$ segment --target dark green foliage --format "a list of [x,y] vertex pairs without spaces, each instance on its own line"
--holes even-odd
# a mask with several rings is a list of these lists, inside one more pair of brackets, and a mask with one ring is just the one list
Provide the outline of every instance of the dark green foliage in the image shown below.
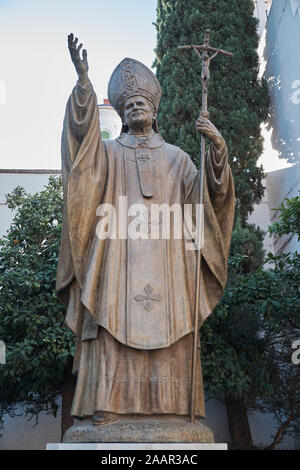
[[248,224],[244,227],[242,227],[240,217],[237,217],[235,225],[232,234],[230,251],[229,274],[229,283],[232,284],[237,274],[244,274],[253,272],[261,267],[264,259],[264,252],[262,244],[263,238],[265,233],[258,227],[252,224]]
[[280,212],[280,220],[272,225],[269,229],[269,234],[279,236],[286,235],[290,233],[296,233],[299,241],[300,241],[300,190],[299,195],[294,197],[290,199],[286,198],[279,208]]
[[[267,258],[268,268],[258,270],[253,273],[239,276],[234,285],[227,289],[221,303],[202,328],[204,353],[203,357],[204,369],[208,375],[207,385],[210,392],[221,390],[230,391],[231,386],[233,396],[241,393],[254,385],[264,388],[268,381],[263,382],[261,375],[267,379],[266,368],[270,366],[266,361],[267,353],[274,344],[279,334],[286,334],[292,331],[295,340],[300,330],[300,297],[299,293],[300,277],[300,258],[298,254],[288,254],[275,257],[269,254]],[[213,357],[218,357],[219,364],[217,368],[213,368],[211,362]],[[221,348],[217,347],[222,339],[223,344]],[[292,353],[290,343],[290,360]],[[272,387],[271,382],[266,389]],[[220,382],[221,376],[225,379]],[[240,377],[237,381],[234,377]]]
[[[273,414],[277,428],[271,448],[275,448],[287,434],[300,435],[300,366],[292,363],[292,343],[300,338],[300,253],[290,253],[274,256],[269,253],[266,258],[264,270],[261,266],[253,272],[244,273],[244,263],[248,261],[246,255],[237,255],[231,258],[229,266],[234,282],[229,283],[222,300],[210,318],[206,321],[201,330],[202,352],[202,362],[207,393],[226,402],[226,397],[242,398],[248,410],[254,409]],[[286,200],[286,206],[282,206],[280,222],[270,227],[270,233],[295,233],[295,227],[299,227],[299,208],[295,198]],[[236,240],[242,240],[243,236],[238,236]]]
[[56,414],[57,407],[56,400],[59,390],[67,357],[74,351],[74,335],[63,325],[64,317],[64,308],[57,298],[54,291],[62,221],[62,191],[60,179],[50,177],[49,184],[42,192],[31,195],[26,193],[23,188],[17,187],[7,198],[7,206],[16,212],[8,234],[0,240],[0,283],[1,287],[0,306],[0,337],[6,344],[6,365],[0,365],[0,418],[3,413],[13,411],[14,403],[21,402],[26,406],[27,412],[37,415],[42,409]]
[[237,203],[237,211],[244,226],[248,215],[253,209],[253,204],[259,202],[263,194],[262,178],[263,168],[255,166],[262,151],[262,140],[260,132],[260,123],[267,118],[268,103],[266,83],[258,81],[258,56],[256,51],[258,44],[258,37],[256,31],[257,20],[252,16],[254,5],[252,0],[233,0],[229,2],[224,0],[158,0],[156,25],[157,33],[156,62],[157,76],[162,86],[163,93],[158,120],[160,131],[167,141],[182,148],[197,162],[199,154],[200,139],[195,130],[195,122],[201,108],[201,64],[194,52],[183,52],[176,49],[178,45],[203,43],[204,32],[206,28],[212,29],[211,44],[234,53],[232,58],[219,55],[211,62],[211,79],[209,87],[209,108],[212,121],[224,136],[228,145],[230,164],[234,175]]

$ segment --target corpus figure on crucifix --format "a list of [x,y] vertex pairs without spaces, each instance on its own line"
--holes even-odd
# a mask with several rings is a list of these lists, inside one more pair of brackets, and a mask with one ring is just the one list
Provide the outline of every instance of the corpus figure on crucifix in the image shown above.
[[[156,77],[144,64],[126,57],[116,68],[110,79],[108,93],[110,102],[121,117],[123,126],[120,136],[114,140],[101,140],[97,99],[88,75],[87,53],[71,34],[68,38],[69,51],[79,78],[67,104],[62,137],[62,166],[64,197],[63,231],[57,277],[57,294],[67,307],[66,323],[77,336],[77,346],[74,361],[74,373],[78,376],[72,409],[72,416],[92,419],[94,426],[104,426],[125,416],[180,416],[188,421],[191,414],[191,404],[193,357],[193,334],[197,317],[198,329],[222,297],[227,277],[227,266],[234,212],[234,190],[225,141],[220,133],[207,117],[200,115],[195,128],[210,140],[210,148],[206,155],[201,187],[201,175],[187,154],[179,148],[165,142],[159,133],[156,119],[161,95],[161,87]],[[197,250],[188,248],[185,237],[174,236],[175,222],[171,221],[169,236],[150,237],[151,229],[161,229],[161,218],[147,223],[147,216],[152,214],[153,207],[178,207],[184,209],[184,205],[199,205],[202,190],[204,234],[201,250],[202,259],[197,287]],[[127,205],[126,220],[128,231],[104,237],[98,234],[103,207],[119,207],[120,197]],[[200,358],[195,365],[193,414],[197,417],[205,417],[204,400]],[[129,236],[133,213],[137,206],[141,207],[140,219],[146,220],[137,236]],[[199,299],[196,314],[194,310],[196,295]]]

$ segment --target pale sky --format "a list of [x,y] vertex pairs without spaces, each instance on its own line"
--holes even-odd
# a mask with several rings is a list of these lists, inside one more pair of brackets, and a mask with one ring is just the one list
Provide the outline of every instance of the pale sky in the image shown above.
[[[107,97],[107,84],[113,69],[125,57],[132,57],[151,67],[154,59],[154,49],[156,41],[155,21],[157,0],[0,0],[0,168],[35,169],[41,168],[53,169],[60,168],[60,142],[64,111],[68,97],[77,79],[74,67],[70,59],[67,44],[67,35],[72,31],[88,51],[89,73],[100,103]],[[265,153],[259,161],[267,171],[272,171],[286,166],[286,162],[278,158],[270,143],[270,136],[262,126],[265,139]]]
[[150,68],[153,62],[156,37],[155,23],[157,0],[0,0],[0,168],[36,169],[41,168],[55,169],[60,167],[60,141],[64,111],[67,100],[77,78],[67,47],[67,35],[72,31],[88,51],[89,73],[100,103],[107,97],[107,84],[113,69],[125,57],[131,57],[141,61]]

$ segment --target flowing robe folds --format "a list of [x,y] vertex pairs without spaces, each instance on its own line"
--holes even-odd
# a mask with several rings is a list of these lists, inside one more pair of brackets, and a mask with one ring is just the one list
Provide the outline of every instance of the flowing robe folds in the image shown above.
[[[174,222],[171,216],[170,238],[150,239],[151,227],[161,229],[161,219],[149,219],[152,204],[182,205],[199,202],[199,175],[189,156],[177,147],[168,144],[154,131],[148,135],[140,137],[124,133],[114,141],[102,141],[96,96],[91,85],[85,88],[77,84],[72,93],[67,105],[62,138],[62,167],[64,199],[63,229],[56,287],[58,295],[67,307],[66,322],[78,338],[73,370],[77,373],[77,383],[72,412],[73,416],[89,416],[98,411],[121,413],[162,414],[189,414],[196,251],[186,249],[186,239],[174,237]],[[227,278],[227,266],[234,212],[234,192],[232,176],[227,161],[227,149],[225,144],[221,149],[211,146],[206,159],[206,172],[204,182],[204,237],[199,316],[201,325],[221,298]],[[102,238],[98,236],[101,208],[105,203],[113,205],[119,217],[120,196],[129,209],[134,204],[143,204],[139,226],[143,228],[143,235],[136,239],[120,235],[118,222],[116,237]],[[197,373],[196,414],[204,417],[203,387],[200,360]],[[126,213],[126,223],[132,223],[132,217]]]

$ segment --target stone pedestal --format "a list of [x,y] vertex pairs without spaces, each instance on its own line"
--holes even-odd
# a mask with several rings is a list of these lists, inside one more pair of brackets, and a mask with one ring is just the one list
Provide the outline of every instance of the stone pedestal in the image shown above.
[[203,443],[214,443],[214,436],[212,430],[197,419],[192,425],[187,417],[174,417],[166,416],[146,417],[122,417],[116,421],[98,426],[94,426],[91,421],[80,421],[67,430],[63,438],[63,443]]
[[171,444],[165,443],[76,443],[48,443],[46,450],[77,450],[116,451],[118,452],[131,450],[150,451],[154,450],[165,451],[171,451],[176,450],[185,451],[222,450],[227,450],[227,444],[223,443],[175,443]]

